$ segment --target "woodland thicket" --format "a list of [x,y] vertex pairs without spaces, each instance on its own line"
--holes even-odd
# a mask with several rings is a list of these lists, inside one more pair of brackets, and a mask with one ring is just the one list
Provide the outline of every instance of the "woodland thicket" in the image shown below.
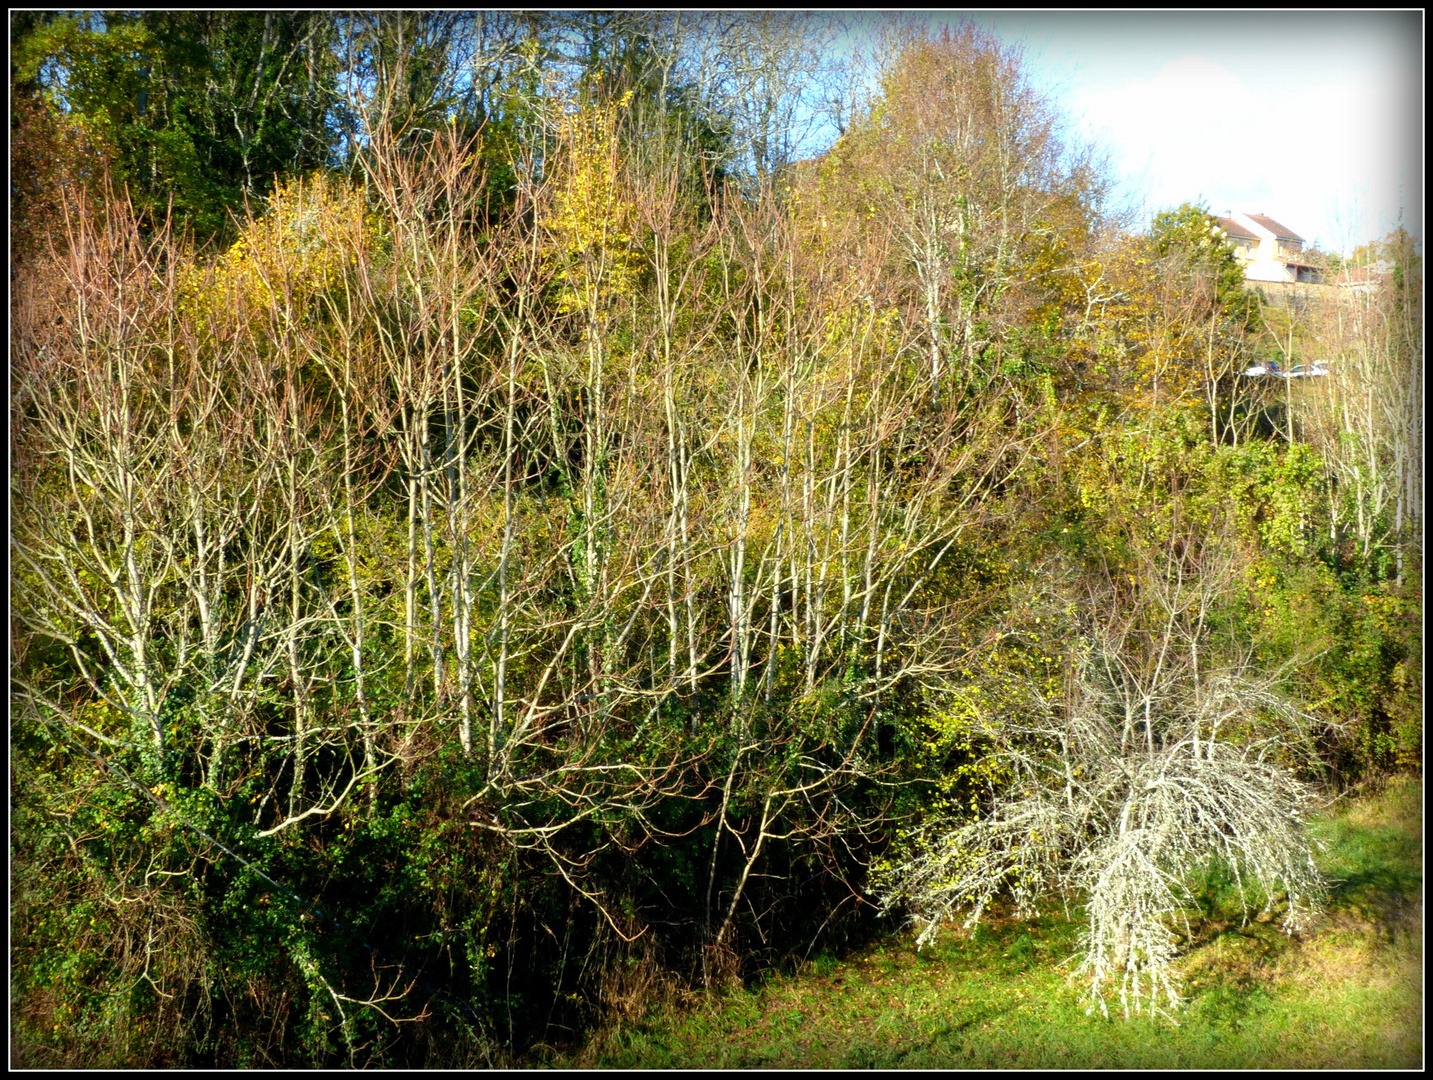
[[[720,985],[912,915],[932,932],[947,918],[1061,895],[1089,916],[1081,978],[1093,1007],[1177,1009],[1173,956],[1192,878],[1225,864],[1294,929],[1316,912],[1319,889],[1299,823],[1313,796],[1421,759],[1421,268],[1406,234],[1383,244],[1394,275],[1378,295],[1293,313],[1248,291],[1204,209],[1186,205],[1133,232],[1113,212],[1099,155],[1075,143],[1014,52],[976,29],[892,36],[863,83],[823,22],[796,16],[155,13],[12,17],[11,509],[11,1015],[15,1052],[31,1065],[494,1065],[567,1040],[664,992]],[[1335,378],[1244,378],[1258,359],[1330,359]],[[820,147],[802,126],[820,115],[833,125]]]

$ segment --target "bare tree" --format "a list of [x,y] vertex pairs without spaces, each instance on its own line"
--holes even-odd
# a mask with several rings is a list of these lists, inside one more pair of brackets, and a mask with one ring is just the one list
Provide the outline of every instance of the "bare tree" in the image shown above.
[[1359,559],[1366,562],[1392,547],[1396,572],[1401,577],[1408,553],[1421,565],[1422,422],[1421,303],[1412,251],[1403,253],[1406,277],[1394,282],[1391,274],[1377,293],[1344,295],[1310,307],[1301,320],[1291,316],[1285,331],[1290,351],[1296,341],[1305,348],[1305,362],[1322,361],[1328,375],[1287,381],[1283,388],[1292,438],[1295,433],[1318,451],[1337,493],[1330,500],[1329,531],[1335,543],[1343,532],[1351,532]]
[[[1076,976],[1083,978],[1090,1007],[1104,1011],[1112,988],[1125,1011],[1172,1015],[1180,1003],[1175,926],[1187,933],[1197,882],[1220,861],[1268,908],[1285,901],[1284,926],[1292,934],[1308,925],[1324,889],[1304,826],[1314,796],[1285,763],[1292,749],[1307,745],[1310,717],[1277,692],[1277,678],[1255,672],[1247,655],[1214,661],[1205,650],[1209,617],[1232,566],[1222,543],[1193,544],[1187,531],[1143,568],[1140,595],[1108,585],[1077,604],[1057,591],[1031,606],[1032,618],[1007,632],[1058,652],[1067,672],[1058,691],[1050,693],[1033,677],[1020,680],[1021,691],[964,698],[970,739],[986,758],[985,775],[1000,777],[975,819],[933,821],[918,831],[908,855],[879,874],[877,892],[887,910],[904,907],[921,928],[917,944],[929,943],[945,921],[962,912],[969,928],[998,896],[1008,895],[1027,917],[1042,898],[1082,897],[1087,922]],[[1002,670],[1000,657],[990,657],[985,669]],[[1069,634],[1063,650],[1048,635]]]
[[840,51],[833,46],[844,28],[839,20],[825,14],[783,12],[748,12],[740,13],[708,13],[689,22],[678,73],[690,83],[707,116],[727,137],[738,172],[750,178],[756,191],[767,190],[778,170],[814,149],[816,131],[824,126],[840,70]]

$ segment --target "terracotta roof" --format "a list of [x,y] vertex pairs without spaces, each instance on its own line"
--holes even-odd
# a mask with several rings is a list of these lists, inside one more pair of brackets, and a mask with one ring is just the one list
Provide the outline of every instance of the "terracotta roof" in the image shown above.
[[1335,280],[1337,284],[1343,286],[1376,285],[1380,284],[1389,276],[1387,271],[1380,269],[1376,263],[1375,265],[1345,270],[1338,274]]
[[1249,231],[1248,227],[1230,217],[1220,216],[1216,218],[1219,227],[1230,237],[1257,239],[1255,234]]
[[1256,223],[1274,233],[1277,238],[1282,239],[1303,242],[1303,238],[1272,219],[1264,215],[1246,214],[1245,216]]

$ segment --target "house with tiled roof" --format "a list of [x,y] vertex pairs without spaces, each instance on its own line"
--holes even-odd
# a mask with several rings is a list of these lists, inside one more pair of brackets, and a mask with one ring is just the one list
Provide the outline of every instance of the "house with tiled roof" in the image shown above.
[[1370,295],[1379,291],[1387,282],[1392,274],[1393,264],[1385,259],[1367,266],[1354,268],[1350,267],[1338,273],[1332,280],[1332,284],[1352,295]]
[[1263,214],[1230,212],[1217,218],[1219,226],[1243,267],[1246,280],[1259,282],[1318,283],[1322,281],[1321,267],[1307,259],[1303,253],[1304,239],[1275,220]]

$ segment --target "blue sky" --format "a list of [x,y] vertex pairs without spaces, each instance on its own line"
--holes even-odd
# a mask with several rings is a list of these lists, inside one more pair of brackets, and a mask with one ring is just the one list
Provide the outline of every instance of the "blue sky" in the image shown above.
[[[1231,209],[1267,214],[1325,249],[1342,251],[1387,233],[1402,220],[1412,233],[1422,237],[1422,176],[1423,18],[1421,10],[1377,12],[955,12],[928,16],[933,23],[968,18],[1024,50],[1031,77],[1062,107],[1077,132],[1110,152],[1123,199],[1143,222],[1159,210],[1201,198],[1216,214]],[[853,19],[882,19],[877,12]]]

